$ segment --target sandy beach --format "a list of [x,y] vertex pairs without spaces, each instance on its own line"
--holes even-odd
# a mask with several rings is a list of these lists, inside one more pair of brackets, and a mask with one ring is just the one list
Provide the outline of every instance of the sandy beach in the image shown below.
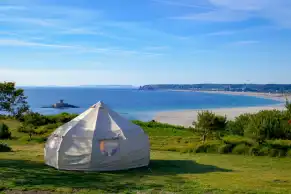
[[[291,101],[291,96],[283,96],[282,94],[255,93],[253,92],[235,92],[213,91],[204,91],[202,92],[230,95],[241,95],[252,96],[261,98],[265,98],[279,101],[278,105],[263,106],[255,107],[250,107],[228,108],[207,109],[219,115],[226,115],[228,119],[233,119],[241,114],[248,113],[254,113],[258,112],[262,110],[271,110],[275,109],[279,110],[283,110],[285,109],[284,105],[285,105],[286,98]],[[159,113],[153,118],[157,121],[162,123],[166,123],[175,125],[179,125],[186,126],[186,127],[191,126],[193,121],[196,120],[198,112],[203,110],[205,109],[197,109],[195,110],[187,110],[177,111],[161,112]]]

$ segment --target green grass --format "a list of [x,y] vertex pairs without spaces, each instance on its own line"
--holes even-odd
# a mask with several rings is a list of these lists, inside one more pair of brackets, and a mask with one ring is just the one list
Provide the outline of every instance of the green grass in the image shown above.
[[[215,144],[221,153],[227,152],[228,146],[243,144],[252,145],[253,143],[246,139],[233,136],[224,138],[223,140],[212,140],[207,142],[203,145],[200,141],[200,137],[192,133],[189,128],[178,127],[156,123],[146,123],[135,121],[138,124],[142,126],[149,135],[151,143],[151,162],[149,168],[142,168],[124,171],[112,172],[83,172],[61,171],[49,167],[44,165],[43,156],[43,144],[37,143],[41,136],[33,136],[33,141],[28,141],[28,135],[24,133],[18,133],[17,128],[22,124],[13,120],[4,120],[11,130],[14,140],[0,140],[12,146],[13,152],[0,153],[0,191],[6,192],[10,190],[14,192],[33,191],[43,191],[39,193],[55,192],[70,193],[182,193],[290,193],[291,187],[291,157],[282,158],[274,158],[262,156],[255,156],[212,154],[195,153],[198,147],[200,151],[214,149]],[[281,143],[277,141],[272,141],[273,146]],[[289,143],[285,140],[284,143],[289,149]]]
[[151,151],[151,162],[149,168],[143,168],[124,171],[112,172],[89,172],[91,173],[82,172],[60,171],[44,165],[43,158],[43,144],[25,145],[13,146],[14,152],[6,153],[0,153],[0,189],[5,191],[9,190],[20,191],[26,190],[63,192],[68,193],[74,192],[79,193],[157,193],[165,192],[186,193],[289,193],[291,186],[291,160],[287,158],[253,157],[248,156],[234,155],[202,154],[182,154],[175,152]]

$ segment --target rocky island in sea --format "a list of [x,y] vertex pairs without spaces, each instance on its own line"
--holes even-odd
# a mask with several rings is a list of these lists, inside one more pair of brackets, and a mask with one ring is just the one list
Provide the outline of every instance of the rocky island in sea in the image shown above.
[[41,108],[55,108],[59,109],[66,108],[80,108],[77,106],[66,103],[64,103],[64,100],[60,100],[60,101],[56,103],[49,106],[45,106]]

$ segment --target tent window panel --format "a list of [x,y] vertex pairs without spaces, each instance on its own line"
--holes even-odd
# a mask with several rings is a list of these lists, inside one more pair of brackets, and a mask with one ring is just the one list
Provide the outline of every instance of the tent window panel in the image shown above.
[[117,140],[103,140],[99,142],[99,145],[101,153],[106,156],[114,156],[117,152],[118,154],[119,148],[119,141]]

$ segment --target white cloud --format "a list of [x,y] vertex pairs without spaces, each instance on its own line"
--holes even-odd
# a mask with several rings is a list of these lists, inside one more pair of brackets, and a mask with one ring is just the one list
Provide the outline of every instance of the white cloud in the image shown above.
[[38,47],[55,48],[61,48],[74,49],[79,48],[81,47],[67,45],[55,44],[49,44],[34,42],[20,40],[14,39],[0,39],[0,46],[8,46],[25,47]]
[[0,39],[0,48],[1,46],[10,47],[26,47],[37,48],[58,49],[62,49],[60,50],[65,51],[69,50],[70,52],[74,51],[80,54],[81,53],[99,53],[110,56],[110,55],[117,56],[132,56],[132,55],[149,57],[160,56],[163,54],[161,53],[157,53],[147,52],[136,50],[131,50],[120,48],[116,48],[110,47],[106,48],[89,47],[91,46],[75,45],[56,44],[52,44],[37,42],[27,41],[15,39]]
[[14,17],[4,16],[6,17],[1,16],[0,21],[0,22],[13,23],[19,24],[22,25],[27,25],[27,24],[31,25],[35,25],[45,27],[53,26],[57,26],[57,24],[58,20],[46,19],[28,18],[18,17]]
[[0,11],[4,11],[19,10],[26,10],[26,7],[22,6],[18,6],[8,5],[3,5],[1,6],[0,4]]
[[232,35],[236,33],[236,31],[219,31],[215,32],[207,33],[206,36],[223,36]]
[[238,41],[231,43],[231,45],[235,45],[239,46],[246,45],[256,44],[260,42],[259,41],[253,40],[240,40],[242,41]]
[[291,26],[291,0],[207,0],[209,7],[214,7],[214,10],[197,13],[196,14],[197,10],[193,10],[194,13],[187,14],[180,16],[174,17],[175,19],[192,20],[198,21],[217,22],[232,22],[239,21],[256,18],[264,19],[274,23],[283,27],[290,28]]
[[146,50],[157,51],[162,50],[166,50],[170,48],[167,46],[150,46],[143,48]]
[[167,5],[174,6],[184,7],[193,8],[199,8],[203,9],[212,10],[213,8],[197,4],[193,3],[181,2],[180,0],[180,2],[173,0],[152,0],[150,1],[154,2]]
[[70,28],[72,29],[67,29],[59,32],[59,33],[64,34],[75,34],[79,35],[77,34],[86,35],[102,35],[103,33],[96,30],[94,30],[83,28]]
[[269,0],[209,0],[209,2],[216,6],[233,10],[238,10],[255,11],[260,10],[269,5],[272,0],[271,1]]
[[216,10],[218,11],[205,12],[197,14],[190,14],[177,17],[173,17],[173,19],[189,20],[193,20],[211,22],[227,22],[238,21],[243,20],[248,17],[249,13],[237,12],[230,10]]

